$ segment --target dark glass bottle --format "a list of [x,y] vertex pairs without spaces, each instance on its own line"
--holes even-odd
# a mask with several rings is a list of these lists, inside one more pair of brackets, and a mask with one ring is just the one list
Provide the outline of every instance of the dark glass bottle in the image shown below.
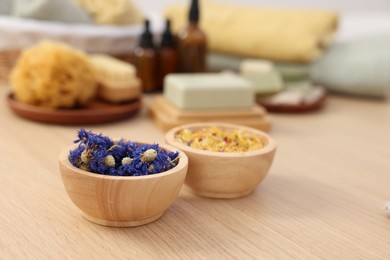
[[177,72],[177,52],[175,39],[171,31],[170,20],[166,20],[166,26],[165,30],[163,34],[159,51],[159,60],[158,64],[159,78],[159,86],[163,86],[164,77],[168,74]]
[[188,18],[189,18],[189,22],[188,26],[178,33],[178,72],[206,72],[207,70],[206,66],[207,44],[207,39],[205,34],[199,26],[199,7],[198,0],[192,0]]
[[145,19],[145,26],[144,31],[141,36],[139,45],[134,51],[135,63],[137,70],[137,76],[141,79],[142,83],[142,88],[144,92],[149,92],[154,91],[158,89],[157,78],[157,53],[154,44],[153,40],[153,36],[150,30],[149,20]]

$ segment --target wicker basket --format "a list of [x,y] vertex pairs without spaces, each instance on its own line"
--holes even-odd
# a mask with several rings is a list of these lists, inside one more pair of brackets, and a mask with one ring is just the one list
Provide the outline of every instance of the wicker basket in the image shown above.
[[18,57],[20,53],[20,50],[8,50],[6,51],[1,51],[0,54],[0,83],[8,83],[9,76],[12,69],[17,60]]

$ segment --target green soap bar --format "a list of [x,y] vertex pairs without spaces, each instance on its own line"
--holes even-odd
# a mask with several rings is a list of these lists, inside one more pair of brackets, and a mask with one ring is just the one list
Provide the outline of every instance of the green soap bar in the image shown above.
[[201,73],[197,74],[170,74],[164,78],[164,94],[165,98],[177,107],[183,109],[195,109],[246,108],[254,106],[255,97],[253,88],[250,82],[239,76],[231,74],[213,73]]
[[270,72],[259,74],[254,74],[242,75],[244,78],[251,82],[254,88],[256,95],[271,94],[276,93],[282,90],[284,85],[283,82],[282,78],[278,72],[274,71],[270,71]]

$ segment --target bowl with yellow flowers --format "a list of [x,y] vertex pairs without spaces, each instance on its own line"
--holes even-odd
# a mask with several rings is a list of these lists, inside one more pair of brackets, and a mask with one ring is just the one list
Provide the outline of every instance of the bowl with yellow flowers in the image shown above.
[[234,124],[211,122],[205,123],[198,123],[183,125],[172,129],[167,132],[165,137],[167,143],[183,151],[189,157],[189,167],[185,183],[190,190],[199,195],[212,198],[237,198],[250,194],[266,176],[272,164],[276,149],[276,143],[269,135],[259,130],[252,128]]
[[74,144],[64,149],[59,156],[59,168],[65,189],[73,203],[78,207],[85,218],[95,223],[108,226],[123,227],[138,226],[152,222],[161,217],[168,208],[175,200],[184,182],[188,165],[188,158],[184,153],[175,148],[168,145],[151,144],[131,141],[123,139],[114,140],[106,136],[81,129],[78,133],[78,137]]

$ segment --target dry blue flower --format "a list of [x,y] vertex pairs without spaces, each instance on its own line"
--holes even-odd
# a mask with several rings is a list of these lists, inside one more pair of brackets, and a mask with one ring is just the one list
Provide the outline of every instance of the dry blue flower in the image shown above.
[[70,152],[69,157],[70,162],[76,167],[99,174],[117,176],[139,176],[164,172],[176,166],[178,162],[179,152],[169,152],[160,148],[158,144],[138,144],[130,141],[126,141],[122,139],[116,144],[108,137],[98,134],[94,134],[93,132],[80,129],[77,135],[78,139],[73,142],[80,143],[78,147]]

